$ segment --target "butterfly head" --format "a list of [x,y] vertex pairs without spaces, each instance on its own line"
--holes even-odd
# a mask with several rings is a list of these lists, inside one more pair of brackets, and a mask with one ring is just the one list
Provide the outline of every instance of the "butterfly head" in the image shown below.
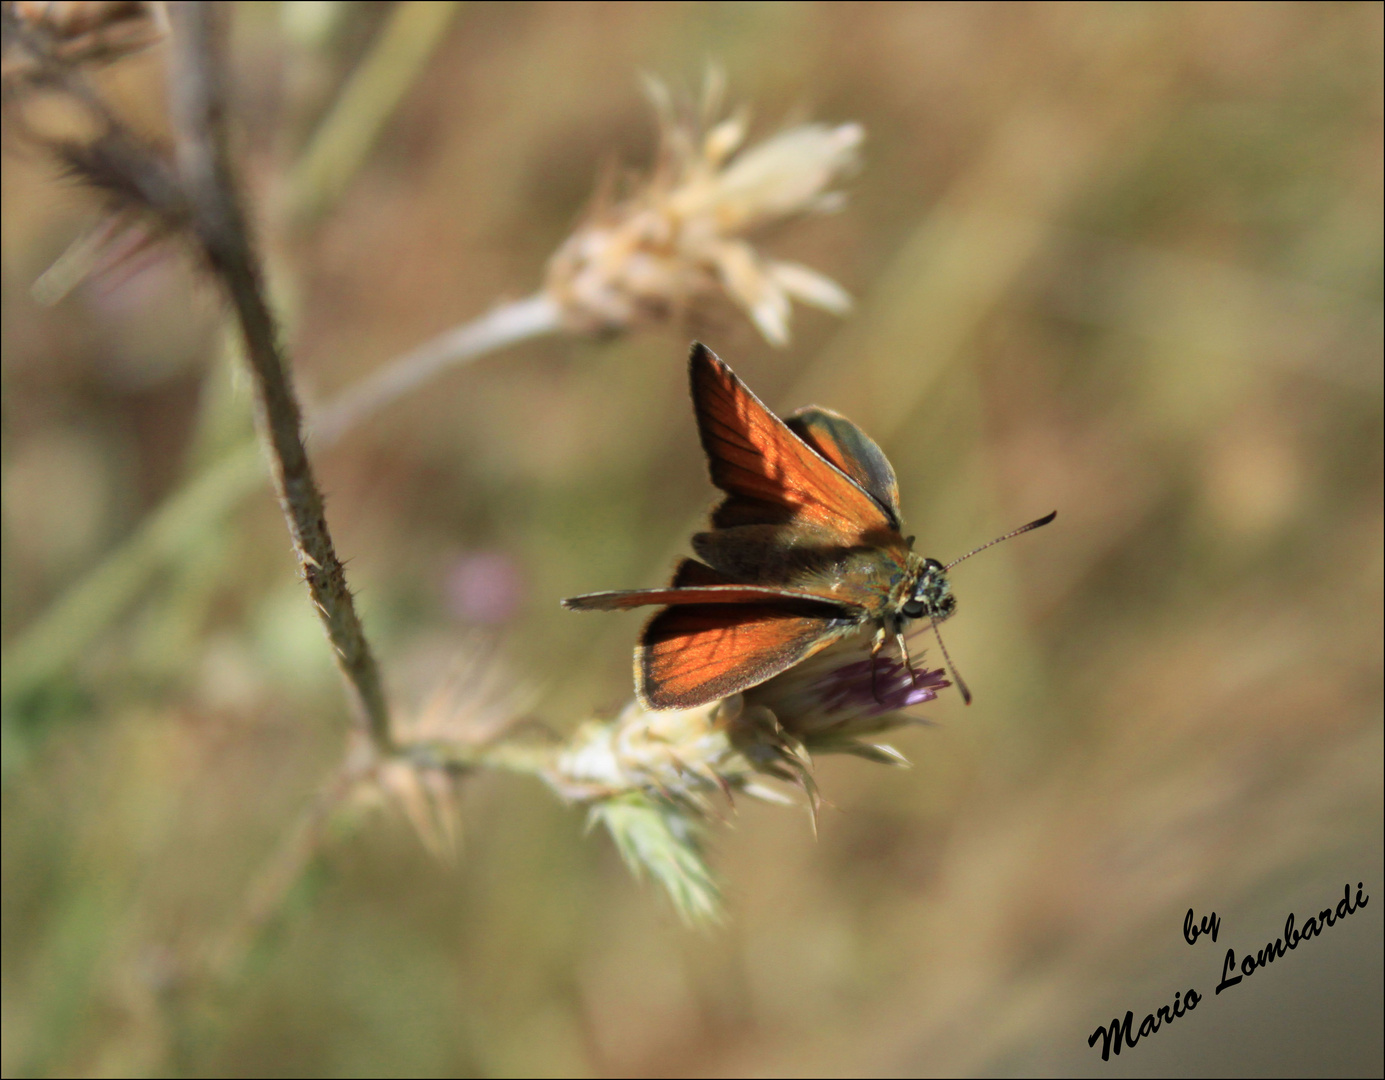
[[922,570],[910,594],[900,608],[900,614],[909,619],[927,618],[936,623],[946,620],[955,612],[956,602],[944,566],[935,559],[924,559],[922,565]]

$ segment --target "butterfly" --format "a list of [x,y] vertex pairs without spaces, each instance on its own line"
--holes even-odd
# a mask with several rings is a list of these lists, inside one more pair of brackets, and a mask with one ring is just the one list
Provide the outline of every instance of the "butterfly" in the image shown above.
[[[682,559],[667,588],[590,593],[561,601],[570,610],[616,610],[648,605],[664,606],[644,627],[635,655],[636,690],[643,705],[654,710],[694,708],[756,686],[844,638],[872,629],[871,662],[890,639],[896,642],[912,678],[904,630],[915,620],[929,619],[935,631],[957,608],[947,573],[956,564],[991,545],[1052,522],[1055,511],[946,564],[913,552],[913,537],[903,536],[896,474],[878,445],[846,418],[822,407],[803,408],[782,421],[708,347],[694,342],[690,357],[691,397],[712,483],[727,496],[711,513],[711,528],[692,537],[696,559]],[[968,704],[972,697],[953,669],[953,677]]]

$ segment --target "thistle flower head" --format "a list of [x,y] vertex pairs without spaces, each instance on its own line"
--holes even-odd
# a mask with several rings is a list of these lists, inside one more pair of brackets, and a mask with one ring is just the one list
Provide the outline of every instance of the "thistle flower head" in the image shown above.
[[942,670],[916,669],[911,673],[901,657],[884,650],[872,658],[870,636],[863,634],[839,642],[771,680],[746,692],[747,706],[769,711],[786,733],[801,742],[809,753],[846,753],[887,764],[908,764],[894,747],[869,741],[876,735],[919,721],[903,711],[936,699],[938,691],[950,685]]
[[784,130],[756,146],[742,149],[748,129],[744,111],[713,123],[720,105],[720,83],[712,78],[699,116],[680,114],[663,85],[650,82],[650,93],[660,117],[660,149],[654,173],[634,192],[622,201],[599,200],[587,220],[550,258],[545,289],[559,305],[570,328],[584,332],[627,329],[638,324],[670,317],[706,297],[723,293],[744,310],[772,345],[787,344],[792,299],[840,314],[850,309],[851,297],[834,281],[800,264],[766,258],[746,238],[758,229],[800,214],[834,209],[843,199],[831,184],[856,165],[864,130],[857,124],[804,124]]
[[753,767],[731,743],[729,733],[743,708],[740,695],[690,710],[649,711],[633,700],[612,720],[592,720],[582,725],[557,757],[549,781],[564,797],[578,801],[594,801],[631,792],[647,792],[706,817],[712,813],[711,796],[752,788]]
[[941,670],[919,670],[912,676],[901,660],[882,652],[872,660],[868,634],[841,642],[767,682],[742,693],[695,709],[652,712],[632,700],[615,719],[588,721],[554,756],[545,778],[565,798],[591,805],[591,820],[605,825],[632,870],[661,882],[687,921],[713,919],[718,912],[717,888],[702,854],[705,823],[717,815],[718,795],[732,801],[737,793],[782,804],[797,801],[781,788],[764,782],[769,778],[802,790],[814,810],[818,802],[811,754],[848,753],[882,764],[908,765],[903,756],[891,746],[873,741],[881,733],[917,721],[900,711],[935,699],[939,690],[949,685]]
[[[545,778],[564,798],[589,804],[591,824],[604,824],[634,875],[651,877],[666,889],[680,914],[688,922],[716,921],[720,912],[719,890],[704,857],[703,842],[707,819],[716,816],[717,797],[732,799],[737,792],[779,803],[792,800],[759,781],[764,771],[792,781],[797,776],[784,762],[794,756],[788,748],[770,749],[770,740],[739,737],[738,733],[758,719],[747,715],[740,695],[694,709],[651,713],[634,700],[614,719],[587,721],[555,756]],[[746,750],[764,757],[758,764]]]

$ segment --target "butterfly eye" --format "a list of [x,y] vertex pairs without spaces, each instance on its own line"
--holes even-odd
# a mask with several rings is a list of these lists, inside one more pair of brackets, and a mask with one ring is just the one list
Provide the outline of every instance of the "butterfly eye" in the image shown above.
[[916,599],[911,599],[903,604],[900,609],[902,614],[907,618],[912,619],[918,619],[923,617],[925,610],[923,603]]

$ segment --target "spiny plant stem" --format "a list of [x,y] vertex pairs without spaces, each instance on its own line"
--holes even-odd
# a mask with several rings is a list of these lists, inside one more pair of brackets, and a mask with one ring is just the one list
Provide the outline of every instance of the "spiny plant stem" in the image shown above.
[[325,520],[323,504],[303,442],[301,410],[292,387],[273,316],[266,301],[264,283],[231,169],[223,55],[224,11],[214,4],[200,2],[175,5],[170,13],[174,30],[170,71],[172,112],[178,137],[178,165],[190,213],[190,229],[229,298],[240,327],[254,383],[257,415],[271,458],[274,481],[304,577],[354,698],[358,719],[375,747],[385,753],[392,749],[388,712],[378,668],[361,625]]

